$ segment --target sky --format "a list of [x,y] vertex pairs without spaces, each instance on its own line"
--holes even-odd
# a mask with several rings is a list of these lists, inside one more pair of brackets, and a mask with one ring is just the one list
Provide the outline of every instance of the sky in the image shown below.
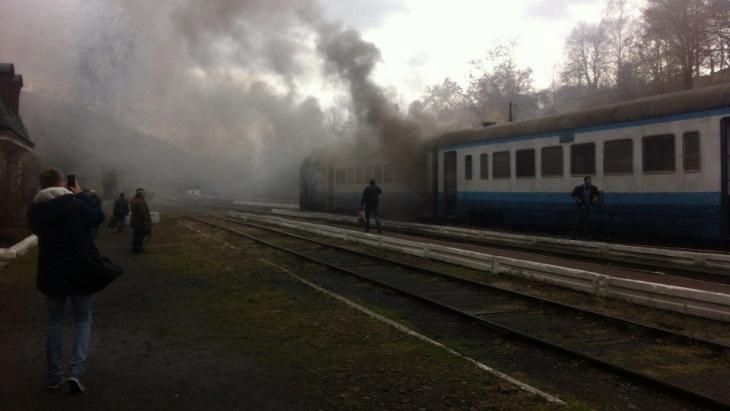
[[427,86],[439,83],[447,76],[461,83],[469,77],[469,61],[482,57],[497,41],[517,41],[516,57],[519,64],[533,68],[536,88],[548,88],[553,80],[554,69],[563,59],[563,44],[571,29],[579,22],[599,22],[606,4],[606,0],[448,0],[324,0],[324,7],[332,18],[339,19],[361,31],[365,40],[375,43],[382,51],[382,60],[376,69],[375,78],[383,87],[397,89],[399,99],[405,102],[419,98]]
[[[37,93],[110,115],[123,124],[164,139],[186,150],[236,161],[245,175],[260,175],[262,169],[269,171],[268,178],[292,182],[304,157],[337,141],[357,140],[375,144],[401,143],[397,136],[426,136],[442,132],[441,124],[408,118],[407,109],[429,87],[450,78],[466,86],[472,60],[483,58],[497,43],[516,42],[515,57],[519,66],[532,68],[535,88],[550,87],[558,64],[564,59],[564,39],[579,22],[599,22],[607,0],[255,0],[0,0],[0,61],[13,62],[25,80],[25,91]],[[90,140],[98,130],[88,130]]]

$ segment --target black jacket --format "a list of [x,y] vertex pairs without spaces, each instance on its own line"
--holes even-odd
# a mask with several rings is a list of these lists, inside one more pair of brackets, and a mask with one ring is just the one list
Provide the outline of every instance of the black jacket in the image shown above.
[[579,207],[593,207],[596,201],[601,195],[599,189],[595,186],[590,184],[591,192],[590,204],[586,204],[584,198],[585,186],[586,185],[582,184],[575,187],[571,194],[574,199]]
[[121,197],[116,200],[114,205],[113,212],[114,216],[119,217],[123,217],[127,216],[128,213],[129,215],[129,205],[128,201],[124,198]]
[[368,185],[363,191],[361,199],[361,206],[365,206],[369,209],[373,209],[379,207],[379,196],[382,192],[380,188],[376,185]]
[[28,217],[32,230],[38,237],[39,247],[37,277],[36,285],[41,292],[50,297],[60,297],[74,294],[78,292],[71,284],[71,275],[78,263],[78,256],[84,251],[94,247],[90,229],[100,224],[104,219],[104,212],[99,208],[93,207],[92,200],[82,193],[77,196],[57,189],[52,190],[42,190],[37,196],[28,212]]

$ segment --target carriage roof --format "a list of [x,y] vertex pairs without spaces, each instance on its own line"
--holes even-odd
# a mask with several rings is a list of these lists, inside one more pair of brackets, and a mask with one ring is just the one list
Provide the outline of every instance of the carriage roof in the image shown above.
[[577,111],[573,111],[558,115],[491,126],[479,129],[470,129],[445,134],[433,140],[434,147],[439,147],[512,137],[565,131],[611,124],[643,120],[730,107],[730,83],[721,85],[665,94]]

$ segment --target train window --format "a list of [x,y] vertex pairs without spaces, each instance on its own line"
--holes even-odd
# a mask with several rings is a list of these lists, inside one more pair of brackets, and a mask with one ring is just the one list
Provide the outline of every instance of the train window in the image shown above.
[[675,135],[662,135],[643,137],[643,172],[675,172]]
[[484,153],[480,155],[480,176],[482,180],[484,180],[488,179],[489,175],[489,169],[488,154]]
[[700,171],[701,167],[700,140],[700,136],[699,132],[688,132],[683,135],[683,165],[684,171],[692,172],[693,171]]
[[535,160],[535,149],[516,150],[516,177],[535,177],[536,173]]
[[563,177],[563,146],[556,146],[554,147],[546,147],[541,149],[541,175],[544,177]]
[[358,167],[356,170],[356,183],[360,184],[364,183],[365,179],[364,178],[364,171],[363,167]]
[[394,165],[390,164],[384,166],[384,171],[383,182],[386,183],[390,183],[394,182]]
[[492,174],[494,179],[503,178],[511,178],[511,169],[510,154],[509,150],[504,152],[498,152],[493,154],[492,159],[493,167]]
[[604,143],[604,174],[629,174],[633,173],[633,140],[629,139],[620,140],[608,141]]
[[464,178],[467,180],[472,180],[473,172],[472,155],[466,155],[465,158],[465,167],[464,172],[465,170]]
[[595,143],[584,143],[582,144],[575,144],[571,145],[571,175],[591,175],[595,174]]
[[383,167],[380,165],[378,165],[373,167],[374,169],[374,173],[373,178],[376,182],[377,183],[381,183],[383,180]]

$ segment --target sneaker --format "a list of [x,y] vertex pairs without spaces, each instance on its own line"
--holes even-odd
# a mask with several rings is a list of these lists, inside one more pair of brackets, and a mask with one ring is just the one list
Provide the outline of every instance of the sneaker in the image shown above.
[[69,386],[70,392],[74,394],[82,393],[86,390],[85,389],[84,385],[78,379],[74,377],[72,377],[67,380]]
[[46,387],[51,390],[56,390],[62,387],[66,381],[63,378],[60,382],[55,384],[51,383]]

